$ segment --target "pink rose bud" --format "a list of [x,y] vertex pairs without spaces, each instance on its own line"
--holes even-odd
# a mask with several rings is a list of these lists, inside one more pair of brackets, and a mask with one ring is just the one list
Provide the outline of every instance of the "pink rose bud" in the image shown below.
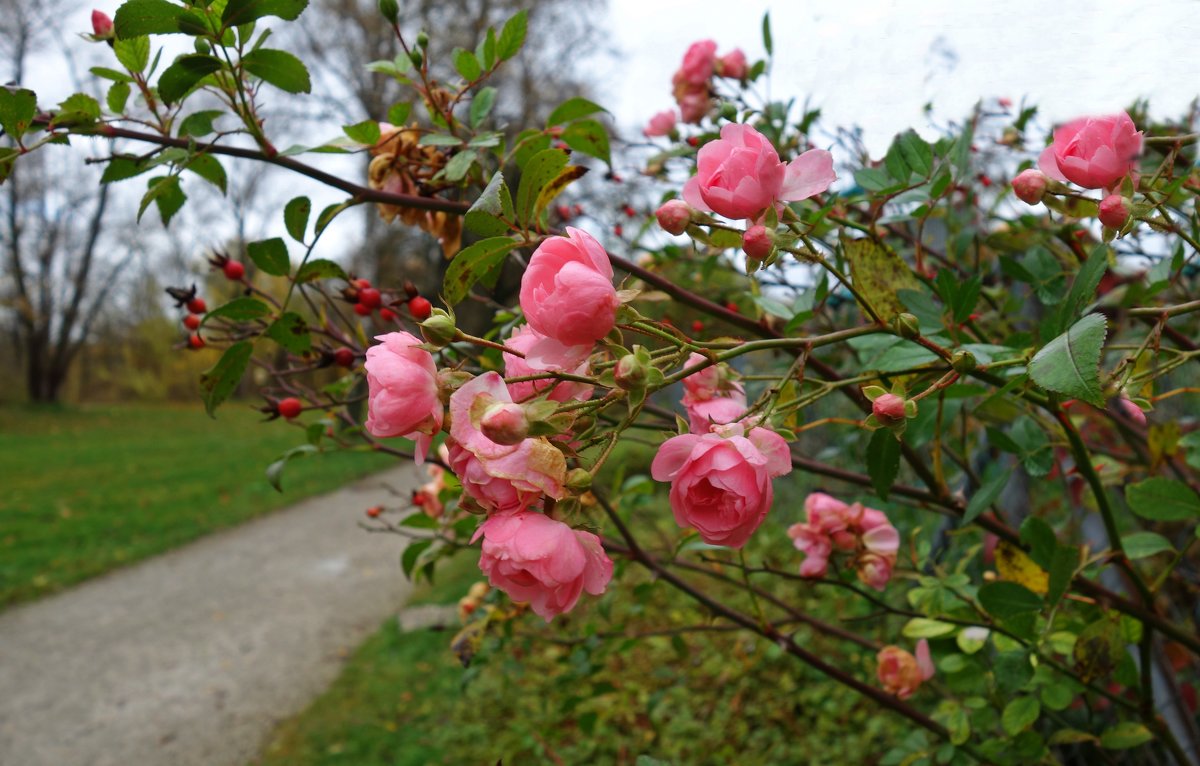
[[746,56],[741,49],[735,49],[717,60],[716,69],[722,77],[734,79],[744,79],[748,71]]
[[376,337],[381,343],[367,349],[365,366],[369,391],[366,430],[376,437],[385,438],[401,436],[415,440],[417,463],[422,462],[435,434],[442,429],[444,412],[439,393],[438,373],[431,354],[419,347],[421,340],[406,332],[394,332]]
[[480,420],[480,429],[485,437],[498,444],[510,446],[518,444],[528,436],[529,422],[524,409],[518,404],[510,402],[497,402],[486,409]]
[[113,34],[113,23],[110,17],[106,14],[99,10],[93,10],[91,18],[94,35],[100,38],[110,38]]
[[1128,222],[1131,212],[1131,207],[1128,200],[1120,194],[1110,194],[1103,199],[1100,204],[1098,217],[1102,224],[1109,228],[1119,230]]
[[540,342],[532,349],[534,354],[553,345],[558,352],[562,347],[583,346],[589,347],[612,331],[619,302],[612,280],[613,268],[603,247],[587,232],[571,227],[566,227],[567,236],[555,236],[543,241],[533,253],[521,282],[519,301],[529,325],[552,343]]
[[755,225],[744,231],[742,247],[747,256],[754,260],[764,260],[771,254],[774,244],[771,235],[763,225]]
[[716,43],[712,40],[703,40],[692,44],[686,52],[680,68],[676,73],[674,77],[677,83],[681,81],[693,85],[704,85],[712,75],[716,61]]
[[674,110],[665,110],[655,114],[649,121],[647,125],[643,130],[643,134],[648,138],[666,136],[675,130],[677,118]]
[[626,354],[618,362],[614,370],[614,376],[617,386],[625,390],[637,390],[645,387],[648,376],[647,365],[634,354]]
[[1032,168],[1023,171],[1013,179],[1012,184],[1015,195],[1024,202],[1030,205],[1035,205],[1042,201],[1045,194],[1048,181],[1048,177],[1040,171]]
[[1118,398],[1117,403],[1119,409],[1123,415],[1138,425],[1144,427],[1148,424],[1145,412],[1135,403],[1127,397],[1122,396]]
[[668,201],[659,207],[655,214],[661,228],[671,234],[680,235],[684,233],[691,220],[692,208],[685,202],[678,199]]
[[1052,179],[1076,184],[1084,188],[1097,189],[1111,189],[1137,168],[1137,159],[1142,149],[1143,135],[1125,112],[1114,115],[1081,118],[1068,123],[1055,130],[1052,144],[1045,149],[1039,158],[1039,167]]
[[911,696],[923,682],[923,671],[916,657],[902,648],[889,645],[880,650],[877,656],[877,677],[886,691],[903,700]]
[[877,397],[872,404],[872,412],[879,421],[886,426],[894,425],[906,419],[904,398],[894,394],[888,393]]

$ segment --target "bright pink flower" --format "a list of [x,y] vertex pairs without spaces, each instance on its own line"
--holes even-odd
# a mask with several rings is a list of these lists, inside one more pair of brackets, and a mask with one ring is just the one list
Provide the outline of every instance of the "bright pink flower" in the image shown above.
[[[723,372],[723,365],[712,365],[684,378],[682,382],[685,390],[682,402],[688,414],[691,432],[701,434],[708,433],[714,424],[729,424],[737,420],[745,413],[747,406],[744,390],[740,383],[727,379]],[[705,357],[697,353],[691,353],[686,366],[690,367],[705,361]]]
[[540,334],[564,347],[591,346],[612,329],[619,301],[612,283],[613,270],[605,250],[589,233],[567,226],[567,237],[557,236],[544,240],[535,251],[522,278],[520,293],[520,303],[530,326]]
[[589,532],[574,529],[563,523],[536,512],[522,512],[492,515],[479,527],[472,542],[483,536],[480,567],[492,586],[503,590],[513,601],[529,603],[533,611],[548,622],[555,616],[572,610],[583,590],[593,595],[603,595],[612,576],[613,564],[605,553],[597,536]]
[[113,36],[113,23],[110,17],[100,10],[93,10],[91,16],[91,20],[93,28],[93,32],[96,37],[107,38]]
[[737,548],[743,546],[764,519],[772,504],[773,494],[772,479],[792,470],[789,449],[782,437],[766,428],[752,428],[746,436],[741,435],[741,428],[735,426],[729,436],[713,433],[702,435],[688,434],[672,437],[661,446],[651,466],[651,474],[656,481],[671,481],[670,502],[676,522],[682,527],[694,527],[706,543]]
[[644,137],[660,137],[669,135],[675,129],[677,118],[674,110],[665,110],[659,112],[652,116],[647,125],[643,130]]
[[896,394],[886,393],[877,397],[872,403],[872,411],[878,421],[884,425],[889,426],[902,422],[906,419],[905,408],[905,400]]
[[683,198],[694,207],[735,219],[757,219],[768,206],[781,202],[799,201],[825,191],[836,178],[831,153],[813,148],[788,164],[781,162],[777,152],[766,137],[749,125],[729,124],[722,128],[720,139],[707,144],[698,151],[698,172],[684,185]]
[[474,454],[458,445],[453,439],[447,439],[448,455],[448,464],[461,483],[463,490],[485,510],[492,513],[507,513],[525,510],[541,504],[543,494],[540,488],[529,484],[492,475],[485,466]]
[[685,53],[680,69],[674,74],[673,79],[677,86],[681,82],[697,86],[706,84],[713,74],[716,61],[716,43],[712,40],[703,40],[692,44]]
[[1042,171],[1030,168],[1021,172],[1013,179],[1012,184],[1015,195],[1024,202],[1031,205],[1035,205],[1042,201],[1046,191],[1049,179]]
[[796,548],[806,554],[799,573],[805,577],[820,577],[825,575],[829,556],[836,550],[854,554],[852,562],[860,580],[871,587],[882,590],[890,579],[899,551],[899,534],[882,511],[865,507],[859,503],[849,505],[824,493],[816,492],[809,495],[805,501],[806,521],[791,526],[787,531]]
[[1137,159],[1142,149],[1143,134],[1138,130],[1129,115],[1123,112],[1113,115],[1080,118],[1058,128],[1054,133],[1053,143],[1041,153],[1038,165],[1044,173],[1055,180],[1072,182],[1082,187],[1094,189],[1115,187],[1121,180],[1136,169]]
[[375,337],[382,342],[367,349],[365,363],[369,392],[366,431],[380,438],[403,436],[416,442],[415,454],[418,463],[422,462],[435,434],[442,429],[443,409],[439,396],[436,367],[430,353],[417,347],[423,341],[406,332],[395,332]]
[[744,232],[742,247],[747,256],[754,260],[764,260],[769,256],[774,246],[772,238],[764,225],[758,224],[750,227]]
[[656,217],[661,228],[673,235],[680,235],[684,233],[691,220],[693,210],[685,201],[674,199],[666,202],[656,210]]
[[[525,359],[509,353],[502,354],[505,364],[505,376],[509,378],[523,377],[549,371],[563,372],[578,375],[588,375],[588,347],[563,347],[563,351],[570,351],[566,356],[545,358],[536,356],[531,360],[529,354],[544,337],[527,324],[515,329],[505,345],[526,355]],[[539,393],[549,391],[547,398],[554,401],[563,402],[573,400],[584,401],[591,397],[592,387],[585,384],[567,381],[556,383],[550,379],[532,381],[526,381],[509,384],[508,388],[514,401],[524,401]],[[546,351],[546,343],[541,346]]]
[[1099,203],[1098,217],[1101,223],[1108,228],[1120,230],[1127,223],[1131,214],[1131,207],[1128,200],[1120,194],[1109,194]]
[[928,644],[925,639],[921,639],[918,644],[916,657],[899,647],[889,645],[880,650],[877,656],[878,665],[877,676],[886,691],[902,699],[907,699],[918,689],[922,682],[932,677],[934,670],[929,653]]
[[738,393],[733,393],[728,396],[720,396],[707,400],[692,403],[685,406],[689,419],[689,427],[694,434],[705,434],[712,430],[714,426],[730,424],[740,419],[745,413],[747,409],[747,403],[744,394]]
[[743,79],[747,76],[748,70],[746,57],[744,53],[741,49],[734,49],[734,50],[719,58],[716,63],[716,69],[720,76],[733,79]]

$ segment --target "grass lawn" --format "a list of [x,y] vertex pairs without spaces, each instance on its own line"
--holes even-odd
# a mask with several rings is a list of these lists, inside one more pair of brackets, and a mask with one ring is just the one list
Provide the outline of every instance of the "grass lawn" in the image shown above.
[[290,464],[283,477],[284,494],[277,493],[265,480],[265,467],[287,449],[304,442],[304,431],[281,422],[260,423],[262,416],[241,403],[228,403],[214,420],[206,416],[200,402],[177,405],[123,405],[53,409],[2,407],[0,415],[0,607],[41,596],[106,571],[175,547],[215,530],[228,527],[392,464],[384,455],[338,452],[307,457]]

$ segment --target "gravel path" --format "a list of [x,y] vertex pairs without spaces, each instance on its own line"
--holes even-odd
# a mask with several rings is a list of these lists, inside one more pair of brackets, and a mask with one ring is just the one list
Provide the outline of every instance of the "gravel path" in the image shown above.
[[366,507],[390,500],[384,482],[407,494],[416,483],[415,469],[406,465],[302,503],[40,601],[0,613],[0,764],[7,766],[242,766],[259,752],[276,723],[300,710],[336,677],[347,654],[399,609],[410,588],[399,569],[400,537],[366,533],[356,525]]

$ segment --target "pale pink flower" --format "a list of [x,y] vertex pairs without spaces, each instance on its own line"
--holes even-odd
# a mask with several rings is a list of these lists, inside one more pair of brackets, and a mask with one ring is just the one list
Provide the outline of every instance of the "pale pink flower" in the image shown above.
[[910,697],[918,689],[922,682],[932,677],[934,670],[929,654],[928,643],[924,638],[918,642],[918,655],[923,655],[921,660],[900,647],[889,645],[880,650],[877,656],[877,676],[886,691],[902,700]]
[[643,135],[649,138],[667,136],[675,130],[677,118],[674,110],[667,109],[659,112],[652,116],[647,125],[643,130]]
[[519,301],[529,326],[554,344],[538,343],[533,348],[553,345],[559,358],[566,353],[560,349],[577,346],[590,347],[613,328],[619,301],[612,282],[613,270],[605,250],[589,233],[567,226],[567,236],[555,236],[543,241],[535,251],[522,278]]
[[732,79],[744,79],[748,73],[747,59],[744,53],[741,49],[735,49],[716,60],[716,70],[720,76]]
[[702,147],[697,155],[697,173],[683,187],[683,198],[698,210],[718,213],[728,218],[756,220],[769,206],[784,202],[799,201],[825,191],[836,178],[831,154],[825,150],[811,149],[789,163],[783,163],[768,139],[752,127],[744,124],[728,124],[722,128],[721,138]]
[[416,462],[421,463],[432,442],[432,437],[441,430],[444,413],[439,396],[436,366],[430,353],[417,347],[423,341],[406,332],[395,332],[375,337],[382,342],[367,349],[365,366],[368,384],[368,414],[365,425],[366,431],[380,438],[402,436],[415,440]]
[[682,235],[690,223],[693,211],[687,203],[677,198],[664,203],[656,210],[656,217],[661,228],[673,235]]
[[1099,189],[1112,189],[1137,168],[1137,158],[1142,151],[1143,136],[1126,112],[1113,115],[1079,118],[1064,125],[1055,130],[1052,144],[1043,151],[1039,158],[1039,166],[1046,175],[1056,180],[1074,183],[1084,188]]
[[572,610],[583,590],[593,595],[603,594],[612,576],[613,564],[605,553],[597,536],[589,532],[574,529],[563,523],[536,512],[522,512],[491,515],[478,529],[472,541],[483,538],[479,569],[488,577],[490,585],[504,591],[513,601],[529,603],[533,611],[548,622],[555,616]]
[[[685,392],[681,401],[689,417],[689,426],[693,433],[703,434],[709,432],[714,424],[721,425],[735,422],[745,413],[747,406],[744,390],[740,383],[727,379],[723,365],[711,365],[682,379]],[[705,357],[697,353],[691,353],[685,366],[690,367],[705,361]]]
[[676,99],[682,122],[689,124],[699,124],[708,113],[712,105],[711,99],[707,85],[698,88],[690,87],[676,90]]
[[[548,359],[535,356],[531,363],[529,354],[544,337],[527,324],[515,329],[505,345],[526,355],[525,359],[506,352],[503,355],[506,378],[523,377],[549,371],[562,372],[584,376],[588,374],[588,347],[562,347],[571,352],[561,357]],[[586,384],[569,381],[557,382],[551,379],[512,383],[507,386],[514,401],[525,401],[540,393],[547,393],[547,398],[554,401],[587,400],[592,395],[592,387]]]
[[716,61],[716,43],[712,40],[704,40],[693,43],[686,51],[680,68],[673,77],[676,84],[683,82],[693,85],[705,85],[713,74]]

